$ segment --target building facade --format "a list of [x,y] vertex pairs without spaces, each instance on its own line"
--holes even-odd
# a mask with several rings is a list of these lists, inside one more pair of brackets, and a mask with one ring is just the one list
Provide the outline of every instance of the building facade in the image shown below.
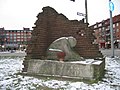
[[[111,36],[110,29],[110,19],[107,19],[100,22],[97,22],[97,23],[89,27],[92,28],[94,30],[94,34],[96,38],[97,39],[93,42],[100,45],[98,46],[101,48],[110,48],[111,46],[111,38],[110,34]],[[119,46],[120,42],[120,14],[118,15],[117,15],[112,18],[113,20],[113,29],[114,35],[113,33],[114,40],[114,44],[115,48],[120,48],[120,44]]]
[[30,42],[31,38],[31,36],[32,30],[31,30],[28,28],[23,28],[23,30],[5,30],[4,27],[2,28],[0,28],[0,46],[3,48],[9,49],[7,48],[12,49],[17,49],[24,46],[24,47]]

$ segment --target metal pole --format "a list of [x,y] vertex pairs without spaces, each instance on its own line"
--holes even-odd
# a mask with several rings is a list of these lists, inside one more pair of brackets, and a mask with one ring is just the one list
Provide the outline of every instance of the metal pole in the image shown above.
[[[88,16],[87,5],[87,0],[85,0],[85,16],[86,22],[88,25]],[[74,0],[70,0],[74,2],[76,1]]]
[[87,0],[85,0],[85,10],[86,16],[85,14],[86,22],[88,25],[88,16],[87,5]]
[[[114,58],[114,42],[113,33],[114,35],[113,30],[113,26],[112,15],[112,11],[110,9],[110,26],[111,38],[111,46],[112,54],[112,58]],[[110,1],[112,0],[108,0]]]

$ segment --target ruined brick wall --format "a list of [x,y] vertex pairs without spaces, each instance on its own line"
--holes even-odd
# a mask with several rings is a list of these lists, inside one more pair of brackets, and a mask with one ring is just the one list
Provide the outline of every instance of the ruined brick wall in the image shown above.
[[90,28],[88,28],[87,24],[86,24],[81,21],[73,20],[69,20],[62,14],[58,14],[53,8],[49,7],[44,7],[43,10],[43,12],[39,13],[37,17],[38,18],[36,22],[35,23],[35,27],[33,27],[32,35],[31,42],[28,46],[27,51],[27,57],[36,59],[37,58],[41,58],[45,57],[46,53],[46,51],[49,45],[55,40],[61,37],[70,36],[72,36],[76,38],[77,40],[77,44],[75,48],[75,49],[79,54],[85,58],[95,58],[102,57],[102,55],[99,50],[97,45],[93,44],[92,43],[94,39],[93,32]]

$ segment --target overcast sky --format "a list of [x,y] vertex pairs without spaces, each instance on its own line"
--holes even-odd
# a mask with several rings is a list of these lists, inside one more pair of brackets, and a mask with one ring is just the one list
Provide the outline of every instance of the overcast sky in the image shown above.
[[[84,17],[80,16],[79,15],[78,17],[77,12],[85,13],[85,0],[77,0],[74,2],[73,2],[69,0],[0,0],[0,28],[4,27],[4,28],[8,30],[9,29],[15,30],[16,29],[23,29],[23,27],[29,28],[32,29],[37,18],[36,17],[38,13],[42,12],[42,8],[46,6],[50,6],[54,8],[58,13],[61,13],[65,15],[68,19],[73,20],[75,19],[80,20]],[[109,0],[87,0],[88,2],[88,21],[90,25],[95,24],[95,23],[106,19],[109,18]],[[115,8],[113,12],[113,16],[120,14],[120,0],[112,0],[114,4]]]

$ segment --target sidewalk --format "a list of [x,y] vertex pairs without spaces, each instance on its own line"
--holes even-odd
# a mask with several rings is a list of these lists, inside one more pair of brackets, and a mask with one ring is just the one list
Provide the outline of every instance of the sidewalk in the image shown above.
[[25,51],[16,51],[11,53],[10,51],[6,51],[4,52],[0,52],[0,56],[26,56],[26,55]]
[[[112,56],[112,50],[110,49],[100,49],[101,53],[105,56]],[[120,49],[114,49],[114,54],[115,56],[119,56],[120,58]]]

